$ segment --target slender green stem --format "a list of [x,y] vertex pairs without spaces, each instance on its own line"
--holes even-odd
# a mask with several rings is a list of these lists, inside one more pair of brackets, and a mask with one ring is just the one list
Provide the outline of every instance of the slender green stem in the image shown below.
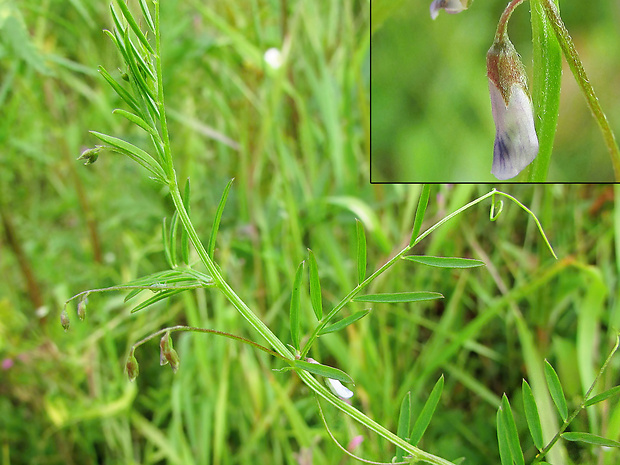
[[500,195],[508,198],[518,205],[533,217],[540,232],[546,244],[555,258],[557,257],[546,236],[539,221],[531,210],[530,210],[514,197],[508,194],[493,189],[492,191],[480,197],[465,205],[449,215],[445,217],[423,233],[410,245],[406,246],[392,258],[349,292],[329,313],[326,317],[321,320],[312,333],[301,352],[302,359],[307,355],[312,345],[317,338],[319,334],[342,309],[347,304],[376,278],[385,272],[421,241],[430,234],[445,223],[466,210],[490,197]]
[[507,6],[499,20],[498,25],[495,36],[495,41],[497,42],[502,40],[507,33],[507,24],[515,8],[526,0],[512,0]]
[[439,465],[453,465],[453,463],[424,451],[419,449],[385,428],[356,409],[352,406],[335,396],[320,383],[309,373],[299,369],[298,374],[304,383],[320,396],[332,405],[364,425],[368,428],[402,449],[409,453],[414,459],[428,463]]
[[271,345],[275,351],[287,359],[293,360],[294,356],[289,350],[269,328],[262,322],[258,316],[254,314],[241,298],[236,294],[224,279],[206,251],[195,230],[183,203],[177,183],[171,184],[171,196],[177,212],[191,242],[203,263],[212,277],[214,282],[228,300],[242,315]]
[[156,53],[155,59],[157,71],[158,105],[160,113],[162,138],[164,144],[165,162],[164,169],[168,177],[170,193],[176,210],[192,244],[216,285],[224,294],[229,301],[242,315],[271,345],[281,356],[287,359],[294,359],[293,355],[288,349],[266,325],[252,312],[241,298],[237,295],[223,278],[201,242],[195,230],[184,205],[182,199],[173,165],[165,113],[162,66],[161,61],[161,40],[159,6],[159,2],[155,1]]
[[133,344],[131,351],[132,352],[137,348],[150,340],[155,338],[167,332],[195,332],[212,334],[225,337],[250,345],[255,348],[267,353],[273,356],[289,362],[290,361],[279,354],[267,348],[248,339],[229,333],[211,329],[180,325],[176,325],[176,326],[164,328],[147,336],[143,339]]
[[599,372],[584,397],[581,403],[575,410],[564,422],[554,437],[536,457],[532,463],[532,465],[540,462],[560,438],[562,434],[574,419],[585,407],[586,402],[589,400],[591,394],[599,380],[605,371],[611,359],[619,347],[620,341],[620,337],[616,336],[616,342],[613,348],[599,371]]
[[158,96],[157,97],[160,116],[161,133],[162,137],[164,153],[164,164],[163,168],[166,174],[172,190],[174,184],[176,188],[176,177],[173,166],[168,129],[167,127],[166,112],[164,101],[163,78],[161,54],[160,7],[159,1],[154,1],[155,7],[155,27],[156,53],[155,57],[156,65],[157,87]]
[[573,74],[586,99],[588,105],[601,130],[610,155],[614,171],[614,176],[616,181],[620,181],[620,151],[613,132],[591,85],[586,74],[571,37],[560,17],[558,10],[552,0],[542,0],[542,6],[549,21],[555,32],[556,36]]

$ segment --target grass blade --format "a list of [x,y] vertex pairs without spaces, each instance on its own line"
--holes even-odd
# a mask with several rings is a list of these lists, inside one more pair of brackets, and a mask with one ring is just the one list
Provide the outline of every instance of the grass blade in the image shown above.
[[170,244],[170,240],[169,236],[166,222],[166,218],[164,216],[162,224],[162,238],[164,250],[165,257],[168,264],[170,268],[174,268],[175,265],[172,259]]
[[176,247],[177,239],[177,235],[179,220],[177,210],[173,214],[170,227],[170,242],[171,258],[173,262],[175,267],[178,266],[177,260]]
[[216,211],[210,236],[207,250],[209,257],[213,259],[214,252],[216,241],[217,234],[220,226],[221,219],[225,206],[230,189],[234,180],[233,177],[227,184],[224,190]]
[[529,430],[533,440],[534,444],[539,451],[543,449],[543,438],[541,422],[538,410],[531,388],[524,378],[522,385],[524,410]]
[[[181,258],[183,262],[189,265],[189,237],[184,227],[182,225],[181,232]],[[183,197],[183,204],[189,217],[190,211],[190,182],[188,177],[185,185]]]
[[433,388],[412,429],[409,442],[413,445],[417,445],[429,425],[442,394],[444,383],[444,378],[442,374],[441,376]]
[[322,299],[320,281],[318,271],[318,267],[315,256],[311,249],[308,249],[309,257],[309,274],[310,294],[311,304],[317,319],[319,322],[322,318]]
[[355,297],[352,301],[365,302],[372,302],[393,303],[422,301],[439,299],[444,297],[441,293],[420,291],[418,292],[388,293],[363,295]]
[[304,261],[302,261],[298,267],[295,276],[290,306],[290,329],[293,345],[298,351],[300,347],[300,332],[301,328],[300,315],[300,309],[301,285],[303,274]]
[[549,362],[545,360],[544,370],[545,376],[550,393],[553,400],[563,421],[566,421],[568,414],[568,410],[564,393],[558,376],[556,372]]
[[403,258],[414,262],[434,267],[445,268],[469,268],[485,266],[484,262],[479,260],[454,257],[443,257],[423,256],[413,255],[411,256],[404,256]]
[[363,225],[357,218],[356,220],[356,227],[357,261],[358,283],[360,283],[364,281],[366,273],[367,260],[366,241],[365,233]]
[[421,229],[428,202],[430,195],[430,184],[424,184],[422,188],[422,192],[419,199],[418,205],[414,219],[414,223],[413,227],[412,234],[410,241],[410,246],[414,245]]
[[[405,395],[401,404],[399,415],[397,431],[397,435],[404,440],[408,440],[410,423],[410,415],[411,395],[410,391]],[[397,446],[396,451],[396,461],[401,462],[403,459],[405,451]]]

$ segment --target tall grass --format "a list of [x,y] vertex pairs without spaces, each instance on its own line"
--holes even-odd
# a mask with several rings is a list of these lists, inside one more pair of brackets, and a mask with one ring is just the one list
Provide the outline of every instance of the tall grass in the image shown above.
[[[253,336],[222,296],[198,291],[183,294],[146,312],[130,315],[121,295],[91,296],[86,322],[74,322],[66,334],[56,320],[65,299],[79,291],[126,281],[166,267],[160,239],[161,218],[171,214],[168,198],[129,161],[108,153],[88,168],[74,162],[90,128],[131,135],[139,145],[142,135],[109,113],[121,104],[93,73],[98,63],[114,70],[118,60],[100,32],[102,23],[110,27],[106,5],[25,2],[18,4],[28,33],[22,52],[6,46],[7,59],[0,63],[2,110],[0,121],[0,203],[33,273],[44,306],[35,305],[4,224],[0,268],[0,450],[3,463],[335,464],[351,461],[329,440],[308,390],[295,376],[271,371],[278,363],[225,339],[202,335],[181,335],[174,341],[183,361],[177,374],[159,367],[156,342],[139,352],[141,373],[134,385],[123,374],[123,360],[131,343],[164,326],[183,322]],[[355,217],[366,225],[369,268],[375,268],[408,242],[420,188],[416,186],[370,186],[368,180],[367,3],[284,2],[284,19],[274,13],[278,5],[265,2],[203,3],[162,2],[167,103],[175,110],[169,125],[181,179],[192,176],[192,219],[206,237],[222,190],[231,177],[236,177],[219,231],[216,257],[231,283],[279,336],[287,339],[289,298],[295,269],[309,246],[317,256],[326,306],[355,284]],[[525,375],[537,391],[532,364],[548,357],[558,371],[570,402],[579,395],[610,345],[607,333],[618,325],[616,237],[620,223],[613,202],[618,192],[607,186],[510,186],[507,190],[536,211],[561,259],[557,262],[546,252],[532,221],[517,208],[507,206],[496,223],[489,223],[486,205],[455,218],[419,245],[427,255],[466,256],[486,261],[487,268],[458,272],[401,265],[373,284],[372,292],[431,289],[446,295],[444,303],[381,305],[345,333],[322,337],[313,357],[344,369],[356,379],[354,404],[394,431],[403,394],[411,389],[415,417],[438,376],[445,375],[444,395],[421,445],[431,452],[480,464],[498,463],[493,417],[504,390],[513,400]],[[326,410],[328,425],[342,444],[363,435],[355,454],[388,462],[395,449],[335,411]],[[424,228],[488,190],[489,186],[434,186]],[[618,407],[614,401],[577,419],[576,426],[619,439]],[[290,34],[290,67],[279,75],[269,75],[259,58],[266,47],[282,46],[282,27]],[[618,454],[569,446],[565,463],[616,463]],[[611,369],[605,384],[618,384]],[[219,132],[215,140],[203,125]],[[355,303],[350,312],[366,308]]]

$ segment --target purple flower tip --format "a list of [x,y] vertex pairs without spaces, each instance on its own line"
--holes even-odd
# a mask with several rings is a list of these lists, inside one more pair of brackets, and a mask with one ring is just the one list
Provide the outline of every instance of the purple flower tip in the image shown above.
[[2,364],[1,365],[3,370],[9,370],[14,364],[14,363],[13,359],[9,358],[6,358],[2,360]]
[[532,104],[530,99],[524,88],[516,83],[511,86],[509,98],[507,106],[499,90],[493,82],[489,79],[489,85],[492,107],[492,112],[496,127],[493,163],[491,172],[497,179],[502,180],[513,178],[536,158],[539,147],[537,136],[535,131]]
[[461,12],[468,8],[468,7],[472,0],[434,0],[430,6],[430,14],[433,21],[438,16],[439,10],[444,9],[447,13],[452,14],[456,14]]

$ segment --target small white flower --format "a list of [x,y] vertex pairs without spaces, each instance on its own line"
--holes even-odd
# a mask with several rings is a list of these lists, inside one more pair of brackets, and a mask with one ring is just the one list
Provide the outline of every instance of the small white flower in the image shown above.
[[338,380],[333,379],[329,378],[326,378],[326,382],[331,391],[337,396],[344,399],[348,399],[352,397],[354,393],[346,387]]
[[452,14],[456,14],[461,12],[468,8],[472,0],[434,0],[430,6],[430,14],[433,21],[437,17],[440,9],[444,9],[447,13]]
[[275,48],[269,48],[264,54],[264,60],[267,64],[269,66],[273,69],[277,69],[281,67],[283,63],[282,55],[279,49]]

